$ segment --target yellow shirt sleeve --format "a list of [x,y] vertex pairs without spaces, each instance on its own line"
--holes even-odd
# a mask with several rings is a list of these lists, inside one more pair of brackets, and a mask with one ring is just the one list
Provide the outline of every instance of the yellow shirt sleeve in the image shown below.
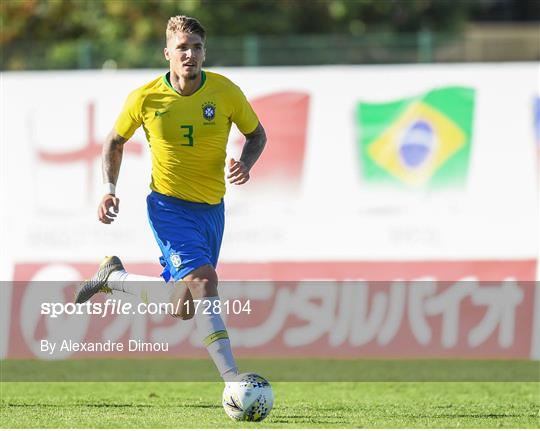
[[142,102],[143,98],[140,90],[135,90],[129,94],[122,110],[115,124],[115,129],[118,134],[127,140],[133,135],[136,130],[143,123],[142,110]]
[[259,124],[259,120],[256,114],[243,93],[238,86],[234,86],[234,90],[232,92],[233,111],[231,119],[237,126],[241,133],[248,134],[254,131]]

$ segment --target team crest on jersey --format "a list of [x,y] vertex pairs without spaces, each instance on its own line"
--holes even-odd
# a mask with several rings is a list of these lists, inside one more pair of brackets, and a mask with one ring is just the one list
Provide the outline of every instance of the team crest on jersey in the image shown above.
[[175,268],[179,268],[180,267],[182,262],[181,259],[180,255],[176,254],[171,254],[170,257],[172,263]]
[[211,102],[207,102],[202,105],[203,116],[205,120],[210,121],[214,120],[216,112],[216,107],[215,103]]

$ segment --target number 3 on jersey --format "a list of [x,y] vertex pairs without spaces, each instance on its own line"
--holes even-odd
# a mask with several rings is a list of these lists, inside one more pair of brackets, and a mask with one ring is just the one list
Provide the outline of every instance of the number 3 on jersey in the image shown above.
[[180,128],[182,129],[186,129],[187,131],[188,132],[182,136],[188,139],[188,143],[182,143],[181,146],[188,146],[192,147],[194,143],[193,140],[193,126],[191,125],[181,125]]

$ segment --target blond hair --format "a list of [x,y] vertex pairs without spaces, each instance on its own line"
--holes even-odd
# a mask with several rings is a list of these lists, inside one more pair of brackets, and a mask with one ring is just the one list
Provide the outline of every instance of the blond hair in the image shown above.
[[167,42],[175,33],[181,33],[196,34],[200,36],[203,41],[205,40],[205,36],[206,34],[205,30],[197,19],[181,15],[171,17],[168,21],[166,32],[166,38]]

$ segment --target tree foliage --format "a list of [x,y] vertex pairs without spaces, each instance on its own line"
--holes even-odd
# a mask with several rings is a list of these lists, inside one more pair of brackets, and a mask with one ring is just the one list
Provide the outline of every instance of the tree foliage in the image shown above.
[[470,0],[1,0],[0,5],[1,45],[3,53],[2,68],[25,68],[25,51],[41,55],[43,59],[57,59],[68,67],[81,63],[82,41],[88,41],[95,50],[104,50],[113,45],[123,45],[135,55],[138,47],[164,40],[165,27],[168,17],[180,14],[197,16],[212,38],[251,35],[282,35],[331,34],[361,36],[375,32],[382,32],[391,34],[412,33],[427,29],[438,32],[459,32],[472,14],[489,15],[489,7],[514,0],[483,0],[479,2]]
[[196,16],[211,34],[226,36],[243,35],[251,33],[263,35],[340,33],[345,34],[376,30],[401,31],[415,31],[424,26],[445,30],[456,30],[464,21],[470,8],[468,2],[456,0],[273,0],[148,0],[144,1],[120,0],[4,0],[1,7],[3,44],[21,40],[57,41],[82,38],[113,40],[117,39],[143,41],[163,37],[167,18],[173,15],[182,14]]

